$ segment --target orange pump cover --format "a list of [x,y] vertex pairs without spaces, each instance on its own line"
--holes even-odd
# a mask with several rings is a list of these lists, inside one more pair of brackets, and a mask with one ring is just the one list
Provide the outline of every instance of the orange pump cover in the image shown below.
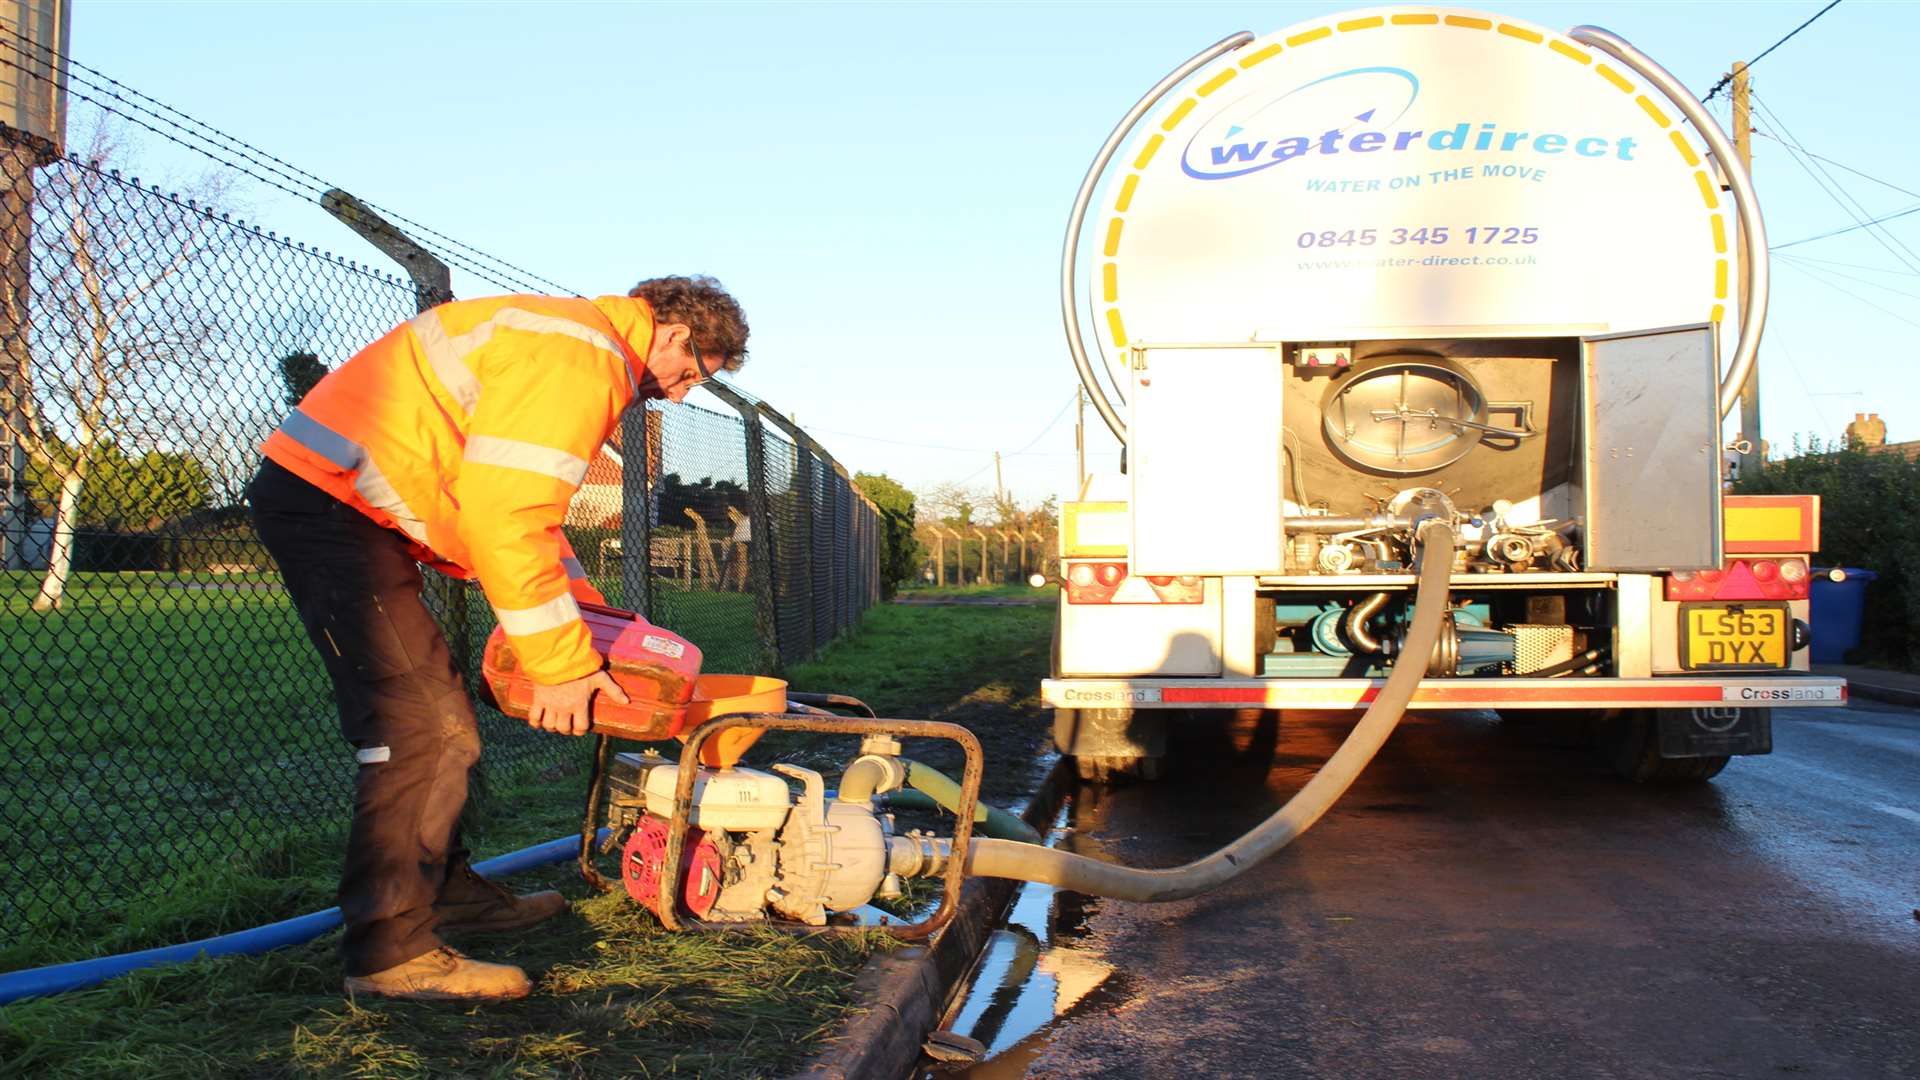
[[[628,705],[620,705],[599,696],[592,705],[592,730],[598,734],[638,740],[662,740],[678,734],[687,726],[687,712],[701,668],[702,654],[696,645],[629,612],[592,603],[580,603],[582,618],[592,636],[593,648],[607,658],[609,672],[631,699]],[[499,709],[508,714],[525,720],[532,701],[533,683],[522,671],[505,632],[496,627],[483,652],[482,673]]]

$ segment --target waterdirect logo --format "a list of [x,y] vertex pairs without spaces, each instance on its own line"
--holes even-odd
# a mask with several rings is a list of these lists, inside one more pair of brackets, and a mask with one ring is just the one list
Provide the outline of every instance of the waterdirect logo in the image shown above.
[[1400,125],[1419,97],[1422,84],[1412,72],[1396,67],[1361,67],[1325,76],[1273,97],[1254,93],[1230,103],[1201,125],[1182,152],[1181,165],[1187,175],[1199,180],[1225,180],[1269,169],[1302,157],[1384,153],[1469,151],[1572,156],[1634,161],[1635,138],[1508,130],[1491,121],[1459,120],[1445,127],[1421,128]]

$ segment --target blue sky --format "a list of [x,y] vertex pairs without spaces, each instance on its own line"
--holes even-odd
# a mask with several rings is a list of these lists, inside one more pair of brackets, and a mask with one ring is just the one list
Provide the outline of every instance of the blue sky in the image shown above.
[[[1360,4],[1095,3],[967,4],[162,3],[79,0],[70,53],[78,60],[373,201],[591,296],[661,273],[712,272],[742,299],[754,327],[754,357],[737,381],[798,419],[853,470],[884,471],[917,489],[948,480],[992,488],[992,450],[1002,451],[1007,487],[1029,501],[1073,484],[1072,373],[1059,324],[1056,283],[1065,217],[1087,163],[1115,121],[1160,75],[1205,45],[1238,29],[1261,33]],[[1753,69],[1761,103],[1754,175],[1775,244],[1854,224],[1776,139],[1794,136],[1812,152],[1900,187],[1902,192],[1827,165],[1845,192],[1873,215],[1920,205],[1920,155],[1902,117],[1920,47],[1920,6],[1848,0]],[[1774,263],[1775,300],[1761,359],[1766,434],[1778,445],[1801,433],[1833,437],[1856,411],[1878,411],[1894,440],[1920,439],[1920,382],[1913,373],[1920,281],[1920,213],[1868,230],[1797,246]],[[1621,33],[1702,93],[1736,59],[1750,58],[1823,6],[1822,3],[1488,4],[1487,9],[1560,29],[1591,22]],[[235,191],[247,216],[354,259],[378,260],[322,212],[256,185]],[[205,165],[150,137],[139,147],[152,172],[183,179]],[[1094,463],[1112,462],[1111,441],[1088,410]],[[465,296],[503,290],[457,277]]]

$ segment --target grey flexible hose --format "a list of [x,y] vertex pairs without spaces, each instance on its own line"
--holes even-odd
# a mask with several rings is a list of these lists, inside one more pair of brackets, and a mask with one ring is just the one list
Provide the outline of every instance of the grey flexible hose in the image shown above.
[[[1423,663],[1405,661],[1395,664],[1382,690],[1335,753],[1300,791],[1264,822],[1223,849],[1185,866],[1162,869],[1130,868],[1044,847],[989,839],[976,839],[969,848],[968,873],[1045,883],[1084,894],[1144,902],[1162,902],[1189,898],[1224,884],[1292,842],[1318,820],[1350,786],[1395,728],[1426,670]],[[1442,620],[1448,609],[1448,584],[1455,538],[1451,525],[1434,519],[1420,528],[1424,556],[1415,593],[1413,618],[1401,657],[1420,658],[1432,655]]]

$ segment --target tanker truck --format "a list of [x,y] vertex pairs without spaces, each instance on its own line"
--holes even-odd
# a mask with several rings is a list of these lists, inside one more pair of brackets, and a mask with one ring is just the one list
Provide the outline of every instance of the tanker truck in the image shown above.
[[[1071,209],[1059,288],[1069,350],[1094,407],[1123,447],[1119,473],[1087,476],[1060,504],[1060,581],[1052,675],[1042,686],[1060,748],[1089,780],[1159,774],[1169,726],[1204,710],[1356,710],[1374,702],[1397,667],[1423,669],[1407,708],[1497,710],[1503,717],[1582,725],[1628,780],[1704,781],[1736,755],[1770,752],[1772,706],[1843,706],[1845,681],[1809,673],[1808,558],[1820,546],[1817,497],[1725,495],[1725,416],[1754,364],[1769,296],[1764,224],[1749,181],[1716,123],[1686,86],[1619,36],[1591,26],[1559,32],[1500,15],[1449,8],[1387,7],[1317,18],[1262,37],[1236,33],[1183,62],[1127,111],[1097,154]],[[1409,645],[1416,566],[1436,558],[1451,564],[1438,634]],[[1447,550],[1423,550],[1428,523],[1444,523]]]

